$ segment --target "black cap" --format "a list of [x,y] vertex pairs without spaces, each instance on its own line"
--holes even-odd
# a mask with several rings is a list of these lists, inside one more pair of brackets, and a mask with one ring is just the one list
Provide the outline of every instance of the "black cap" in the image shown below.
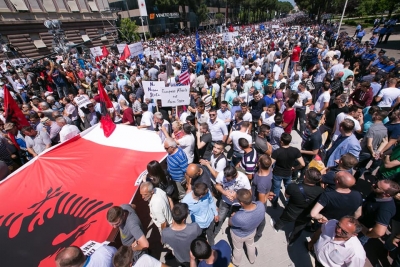
[[381,53],[386,53],[386,50],[382,49],[378,52]]

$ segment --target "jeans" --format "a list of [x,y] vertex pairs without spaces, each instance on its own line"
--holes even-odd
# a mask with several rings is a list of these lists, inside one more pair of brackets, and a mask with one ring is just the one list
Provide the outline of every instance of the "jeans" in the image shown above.
[[358,236],[359,241],[360,241],[363,246],[368,242],[369,238],[369,237],[366,236],[361,233],[359,233]]
[[237,266],[239,266],[241,262],[243,253],[243,243],[245,243],[248,257],[251,264],[255,263],[256,255],[256,249],[254,241],[254,237],[256,233],[256,231],[255,231],[251,234],[245,237],[240,237],[235,235],[232,230],[230,232],[231,234],[233,246],[232,257],[232,263]]
[[238,162],[239,163],[242,160],[243,156],[243,154],[236,151],[234,151],[233,154],[232,158],[232,162],[233,166],[236,166]]
[[294,128],[296,131],[299,123],[300,125],[300,133],[303,133],[305,129],[306,123],[306,108],[296,108],[296,116],[294,124]]
[[231,207],[233,206],[228,204],[222,200],[221,199],[219,204],[218,211],[219,221],[218,223],[214,230],[214,237],[218,234],[221,229],[223,222],[224,224],[225,219],[231,215]]
[[277,204],[279,197],[281,186],[282,180],[284,183],[285,188],[291,183],[292,179],[292,177],[290,176],[286,177],[282,176],[273,175],[273,192],[275,195],[272,201],[273,206],[274,205],[278,205]]
[[332,128],[324,124],[319,127],[319,130],[322,136],[325,132],[328,132],[327,138],[325,142],[325,144],[323,144],[323,147],[326,149],[330,146],[331,142],[331,134],[333,130]]
[[372,160],[373,161],[370,167],[371,172],[377,168],[380,164],[380,160],[375,160],[369,152],[360,152],[359,157],[359,162],[357,166],[357,170],[354,176],[357,179],[361,177],[365,171],[366,169],[366,167],[370,160]]
[[184,199],[182,198],[186,195],[186,191],[183,185],[182,184],[183,181],[185,181],[184,179],[182,182],[178,181],[174,181],[176,185],[177,190],[178,188],[179,200]]
[[214,238],[214,234],[215,222],[213,219],[212,221],[208,227],[209,228],[203,228],[203,236],[207,236],[206,237],[210,246],[213,246],[215,243]]
[[56,86],[57,90],[57,92],[59,96],[60,99],[64,97],[64,96],[67,97],[69,93],[69,91],[67,85],[63,86]]
[[262,234],[266,224],[266,219],[264,218],[263,220],[257,228],[256,231],[255,238],[255,242],[259,240],[262,236]]

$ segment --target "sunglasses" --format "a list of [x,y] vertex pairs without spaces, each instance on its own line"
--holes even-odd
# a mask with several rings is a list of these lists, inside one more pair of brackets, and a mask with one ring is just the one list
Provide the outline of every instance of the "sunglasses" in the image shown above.
[[211,116],[216,116],[216,114],[208,114]]
[[339,230],[340,229],[342,234],[344,235],[348,235],[349,233],[342,228],[339,223],[338,221],[336,224],[336,226]]

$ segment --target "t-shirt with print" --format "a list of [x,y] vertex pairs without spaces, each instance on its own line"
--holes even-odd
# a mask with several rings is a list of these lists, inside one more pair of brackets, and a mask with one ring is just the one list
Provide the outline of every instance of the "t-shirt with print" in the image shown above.
[[273,174],[277,176],[289,177],[292,173],[292,167],[294,167],[295,162],[299,157],[300,159],[301,155],[300,150],[294,147],[288,146],[290,147],[281,147],[274,151],[273,152],[271,157],[275,160],[276,160],[274,169],[273,170]]
[[200,261],[198,265],[198,267],[227,267],[229,266],[231,262],[231,258],[232,250],[227,241],[223,240],[218,241],[213,247],[212,245],[212,250],[214,250],[217,252],[217,256],[215,261],[213,264],[209,264],[204,260]]
[[272,172],[271,170],[267,176],[260,176],[257,171],[257,173],[255,173],[253,178],[251,187],[252,191],[252,200],[255,201],[259,200],[258,195],[259,193],[263,194],[267,194],[271,191],[272,183]]
[[[217,176],[216,179],[216,183],[221,185],[224,190],[228,191],[232,191],[236,192],[240,189],[246,189],[250,190],[251,188],[250,183],[248,178],[245,174],[241,172],[236,172],[238,173],[236,178],[229,181],[224,177],[224,172],[220,172]],[[227,198],[227,197],[223,195],[222,200],[226,203],[230,205],[231,205],[237,200],[231,201]]]
[[[128,212],[127,218],[124,224],[121,224],[119,227],[121,240],[123,245],[127,246],[131,246],[134,242],[138,240],[143,236],[144,236],[143,228],[140,220],[132,206],[127,204],[122,204],[121,208]],[[137,259],[141,256],[140,255],[144,253],[143,251],[134,251],[134,258]]]

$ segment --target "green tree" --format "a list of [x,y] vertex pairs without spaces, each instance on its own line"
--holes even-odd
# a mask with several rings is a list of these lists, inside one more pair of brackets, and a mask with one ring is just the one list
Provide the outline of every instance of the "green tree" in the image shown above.
[[200,4],[194,12],[196,14],[197,18],[197,20],[198,24],[199,24],[207,19],[207,15],[209,11],[208,10],[207,6],[204,2]]
[[138,31],[138,25],[136,25],[136,22],[131,20],[130,18],[124,18],[121,20],[121,24],[119,29],[121,37],[121,39],[129,43],[140,40],[140,37],[137,31]]

